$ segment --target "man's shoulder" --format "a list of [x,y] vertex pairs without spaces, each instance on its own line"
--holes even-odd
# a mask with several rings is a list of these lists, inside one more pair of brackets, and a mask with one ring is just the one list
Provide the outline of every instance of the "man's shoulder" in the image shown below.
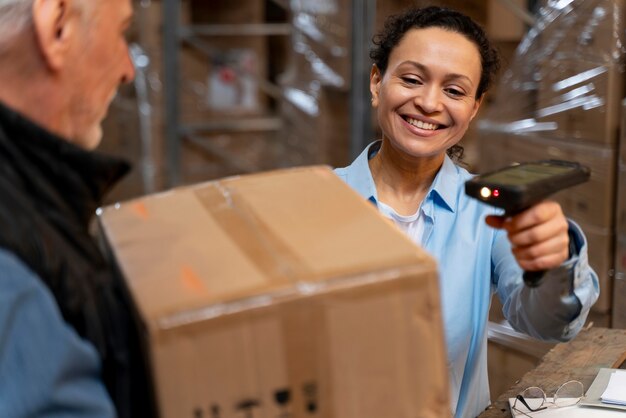
[[15,254],[5,249],[0,247],[0,299],[12,295],[16,297],[27,292],[34,291],[44,286],[34,272],[27,267]]
[[[51,293],[33,272],[17,257],[5,249],[0,248],[0,368],[5,379],[0,379],[0,392],[3,396],[0,402],[0,417],[32,416],[37,411],[49,410],[53,408],[65,417],[84,417],[88,416],[111,417],[115,416],[113,406],[100,379],[100,363],[96,349],[91,343],[79,337],[75,330],[65,322]],[[17,392],[12,387],[20,387]],[[68,392],[73,396],[67,397]]]

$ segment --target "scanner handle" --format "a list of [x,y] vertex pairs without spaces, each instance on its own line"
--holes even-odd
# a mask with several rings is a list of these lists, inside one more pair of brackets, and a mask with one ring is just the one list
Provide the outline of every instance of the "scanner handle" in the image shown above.
[[544,275],[546,271],[545,270],[541,270],[539,271],[524,271],[523,276],[524,283],[529,287],[532,288],[538,287],[541,283]]

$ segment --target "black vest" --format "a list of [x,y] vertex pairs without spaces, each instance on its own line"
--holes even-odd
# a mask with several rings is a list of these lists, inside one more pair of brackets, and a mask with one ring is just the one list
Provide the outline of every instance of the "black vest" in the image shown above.
[[119,418],[152,418],[157,416],[157,412],[148,359],[144,351],[142,335],[144,331],[127,289],[110,268],[89,231],[89,224],[104,195],[129,169],[129,165],[118,159],[83,150],[37,126],[4,106],[0,105],[0,246],[14,253],[37,274],[52,292],[66,322],[97,348],[102,362],[102,378],[117,409]]

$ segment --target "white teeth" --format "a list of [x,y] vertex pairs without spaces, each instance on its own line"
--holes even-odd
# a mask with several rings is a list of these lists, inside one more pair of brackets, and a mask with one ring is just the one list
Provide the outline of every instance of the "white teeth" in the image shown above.
[[411,124],[421,129],[430,130],[435,130],[437,129],[439,125],[424,122],[410,118],[405,119]]

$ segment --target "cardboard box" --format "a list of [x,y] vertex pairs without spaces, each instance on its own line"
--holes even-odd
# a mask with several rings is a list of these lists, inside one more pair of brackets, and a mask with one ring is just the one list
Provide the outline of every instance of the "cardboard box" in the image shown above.
[[557,159],[575,161],[591,168],[591,176],[589,181],[580,185],[565,190],[555,194],[551,198],[557,201],[561,204],[566,215],[576,221],[600,228],[613,228],[614,223],[615,205],[614,189],[616,178],[616,153],[612,147],[595,145],[582,141],[564,141],[559,139],[543,137],[536,135],[518,135],[502,133],[489,133],[481,130],[480,139],[480,171],[484,172],[497,169],[513,163],[546,159]]
[[[524,36],[526,32],[526,23],[504,3],[498,0],[488,0],[487,13],[487,17],[488,23],[486,29],[490,39],[494,41],[514,41],[519,42]],[[513,0],[512,3],[521,10],[527,10],[527,0]]]
[[145,321],[162,417],[173,418],[207,416],[225,418],[249,417],[402,418],[450,416],[446,360],[436,265],[433,259],[414,244],[326,167],[309,167],[230,178],[182,188],[99,209],[99,220],[106,240]]

